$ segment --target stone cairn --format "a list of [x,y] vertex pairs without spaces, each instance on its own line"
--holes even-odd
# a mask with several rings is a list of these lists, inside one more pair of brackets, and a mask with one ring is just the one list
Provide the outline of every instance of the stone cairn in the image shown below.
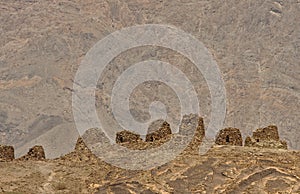
[[84,141],[82,137],[78,137],[77,141],[75,145],[74,151],[71,152],[65,155],[60,157],[59,159],[63,161],[83,162],[87,164],[95,164],[98,162],[98,158],[93,154]]
[[287,149],[287,145],[286,141],[280,140],[277,126],[271,125],[269,126],[264,128],[260,128],[253,132],[253,136],[251,137],[248,136],[245,140],[245,146],[252,147],[272,148],[283,149]]
[[138,134],[136,134],[130,131],[124,130],[122,131],[117,133],[116,136],[116,143],[128,143],[132,142],[130,143],[141,141],[140,135]]
[[14,150],[13,146],[10,146],[0,145],[0,161],[10,161],[14,160]]
[[29,149],[28,153],[20,158],[18,159],[21,160],[45,160],[45,154],[44,150],[42,146],[37,145]]
[[137,150],[143,150],[151,148],[158,147],[169,140],[171,137],[172,133],[170,127],[170,125],[166,122],[162,122],[160,127],[156,130],[151,131],[150,134],[148,129],[148,134],[147,134],[144,142],[142,138],[141,138],[139,134],[134,133],[130,131],[124,130],[116,134],[116,143],[117,143],[130,149]]
[[171,130],[169,123],[168,124],[165,120],[161,125],[159,129],[154,131],[155,132],[148,133],[146,136],[146,142],[152,142],[161,140],[165,138],[171,138],[172,131]]
[[[117,143],[130,149],[137,149],[141,150],[146,149],[158,147],[163,144],[170,140],[172,137],[172,132],[170,126],[166,121],[158,120],[157,122],[152,125],[154,126],[150,126],[148,130],[148,134],[146,136],[145,141],[143,141],[139,134],[136,134],[130,131],[125,130],[117,133],[116,136],[116,143]],[[203,118],[197,116],[196,120],[197,118],[198,125],[195,131],[193,138],[184,151],[184,153],[190,153],[193,151],[198,152],[200,146],[205,133]],[[190,115],[191,119],[195,119],[193,115]],[[189,121],[189,119],[185,120]]]
[[[120,144],[131,149],[147,149],[159,146],[169,140],[172,136],[172,132],[169,125],[166,121],[162,121],[160,126],[158,130],[150,131],[146,136],[145,142],[143,141],[139,134],[136,134],[130,131],[125,130],[117,133],[116,136],[116,143]],[[246,137],[244,145],[250,147],[272,148],[281,149],[287,149],[287,145],[286,141],[280,140],[277,126],[271,125],[267,127],[260,128],[253,132],[252,137]],[[218,145],[229,145],[242,146],[242,136],[240,130],[236,128],[229,128],[231,127],[220,130],[216,137],[215,143]],[[205,135],[205,130],[204,125],[203,118],[197,117],[198,121],[198,125],[194,134],[192,141],[188,145],[182,154],[198,153],[202,140]],[[43,147],[37,145],[28,150],[27,154],[16,160],[45,160],[45,153]],[[0,161],[11,161],[15,159],[14,154],[14,148],[11,146],[0,145]],[[89,156],[93,155],[87,147],[81,138],[79,138],[76,144],[75,148],[75,152],[80,152],[88,153]],[[192,114],[191,119],[195,118]],[[90,157],[87,157],[87,160],[90,160]],[[81,161],[84,159],[80,159]]]
[[217,135],[215,142],[218,145],[227,145],[242,146],[243,142],[241,133],[239,129],[235,128],[228,127],[230,128],[221,129]]
[[195,132],[193,137],[191,141],[185,149],[183,153],[183,155],[186,154],[199,153],[199,149],[203,139],[205,135],[205,131],[204,122],[202,117],[197,116],[198,122],[198,124]]

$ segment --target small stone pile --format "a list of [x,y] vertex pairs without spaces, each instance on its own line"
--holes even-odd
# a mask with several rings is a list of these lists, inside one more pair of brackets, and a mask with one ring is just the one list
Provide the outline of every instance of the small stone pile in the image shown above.
[[0,145],[0,161],[10,161],[14,160],[14,148],[11,146]]
[[253,136],[251,137],[247,137],[245,140],[245,146],[253,147],[272,148],[283,149],[287,149],[287,145],[286,141],[280,140],[277,126],[271,125],[269,126],[264,128],[260,128],[253,132]]
[[220,130],[216,138],[215,143],[218,145],[227,145],[242,146],[243,142],[241,133],[239,129],[235,128],[228,127],[230,128],[227,128]]

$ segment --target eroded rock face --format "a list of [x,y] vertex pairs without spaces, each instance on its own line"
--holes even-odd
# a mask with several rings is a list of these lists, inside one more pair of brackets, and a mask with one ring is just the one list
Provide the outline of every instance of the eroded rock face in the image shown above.
[[13,146],[10,146],[0,145],[0,161],[10,161],[14,159],[14,150]]
[[233,128],[229,127],[231,128],[227,128],[220,130],[220,131],[217,136],[215,142],[216,144],[221,145],[231,145],[242,146],[242,136],[240,130],[236,128]]
[[254,147],[272,148],[283,149],[287,149],[287,145],[286,141],[280,140],[277,126],[271,125],[270,126],[262,128],[260,128],[253,132],[253,136],[251,137],[247,137],[245,140],[245,146]]
[[28,153],[20,158],[20,160],[45,160],[45,154],[44,150],[42,146],[37,145],[29,149]]

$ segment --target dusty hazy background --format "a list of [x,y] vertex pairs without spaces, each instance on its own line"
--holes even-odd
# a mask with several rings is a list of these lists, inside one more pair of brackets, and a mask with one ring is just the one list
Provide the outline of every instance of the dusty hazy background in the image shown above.
[[[226,84],[227,98],[227,115],[225,125],[240,128],[244,134],[251,134],[254,129],[271,124],[277,124],[282,139],[287,140],[290,148],[299,149],[300,125],[299,99],[300,95],[300,0],[292,0],[240,1],[236,0],[221,2],[217,0],[210,1],[200,0],[155,0],[98,1],[92,0],[84,1],[74,0],[70,1],[0,0],[0,121],[0,144],[11,144],[15,146],[17,156],[24,153],[35,144],[42,144],[46,151],[47,157],[55,157],[72,150],[77,138],[77,134],[72,115],[71,100],[73,79],[82,59],[88,50],[98,41],[110,33],[123,27],[147,23],[169,24],[180,28],[198,38],[210,51],[219,66]],[[162,48],[146,47],[125,52],[112,61],[111,65],[123,64],[128,65],[148,59],[161,59],[176,65],[185,64],[183,68],[192,65],[185,58],[171,51]],[[200,107],[206,123],[208,122],[210,99],[209,92],[202,75],[194,78],[201,102]],[[108,69],[106,75],[114,77],[113,71]],[[137,88],[136,95],[144,88]]]

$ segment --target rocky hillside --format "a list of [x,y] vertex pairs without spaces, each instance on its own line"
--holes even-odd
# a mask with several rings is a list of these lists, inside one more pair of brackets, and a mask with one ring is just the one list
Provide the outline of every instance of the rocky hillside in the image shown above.
[[[0,0],[0,177],[0,192],[7,193],[235,193],[300,193],[300,142],[300,100],[300,0],[247,0],[243,1],[237,0],[224,1],[214,0],[62,0]],[[102,77],[98,81],[95,92],[95,104],[99,118],[107,121],[106,126],[114,126],[116,122],[111,120],[112,107],[108,106],[110,102],[115,81],[130,65],[149,60],[158,60],[171,64],[182,72],[192,83],[198,99],[201,118],[195,135],[188,147],[172,161],[146,171],[121,169],[105,162],[94,155],[84,142],[79,136],[73,113],[72,99],[74,95],[75,75],[88,51],[100,40],[112,33],[123,28],[143,24],[162,24],[178,28],[191,35],[201,42],[211,54],[216,63],[225,85],[226,95],[226,115],[223,128],[218,129],[215,146],[203,155],[199,155],[199,146],[205,134],[212,132],[202,125],[210,123],[212,108],[212,97],[205,77],[188,58],[174,50],[158,46],[145,46],[129,49],[115,57],[104,70]],[[130,113],[141,123],[150,119],[149,108],[152,102],[158,101],[164,104],[168,112],[179,113],[180,100],[172,89],[162,82],[146,82],[136,87],[130,97]],[[145,139],[128,129],[120,129],[109,134],[116,139],[114,146],[120,146],[134,150],[146,150],[150,148],[157,148],[172,140],[176,135],[173,128],[165,121],[159,131],[153,131],[150,126]],[[111,44],[111,50],[119,46]],[[102,154],[112,155],[116,153],[107,152]],[[91,140],[97,138],[91,133]]]
[[9,162],[0,162],[0,191],[7,193],[97,193],[188,193],[266,193],[274,194],[277,193],[300,193],[300,153],[295,151],[290,151],[279,149],[272,149],[223,145],[216,145],[204,155],[201,156],[190,150],[179,156],[174,160],[162,166],[146,171],[138,171],[126,170],[115,167],[100,160],[92,154],[81,139],[79,139],[73,152],[54,160],[37,159],[32,157],[26,160],[16,160]]
[[[225,82],[227,101],[227,113],[224,127],[233,127],[241,129],[243,137],[250,135],[253,129],[271,124],[277,125],[281,136],[291,149],[299,149],[299,95],[300,27],[299,23],[300,11],[300,0],[233,1],[221,2],[217,0],[159,0],[155,1],[141,0],[108,0],[100,1],[92,0],[86,1],[74,0],[62,1],[8,0],[0,2],[0,100],[0,143],[15,145],[17,157],[25,154],[29,148],[37,144],[44,146],[47,157],[54,158],[73,150],[78,134],[74,124],[71,103],[73,80],[81,61],[87,52],[95,43],[109,34],[122,28],[139,24],[152,23],[173,25],[191,34],[201,41],[212,54],[219,67]],[[126,66],[149,59],[159,59],[178,66],[190,67],[191,63],[176,52],[161,48],[147,47],[127,51],[119,56],[110,64],[113,69],[118,63]],[[210,95],[205,81],[199,72],[197,77],[190,76],[191,80],[196,80],[195,89],[199,94],[201,114],[208,124],[210,111]],[[100,96],[110,96],[111,85],[101,88],[99,85]],[[138,88],[137,94],[148,94],[143,87]],[[152,90],[145,98],[151,100],[156,92]],[[115,79],[118,76],[108,71],[106,75]],[[166,91],[165,86],[160,86]]]
[[[0,191],[4,192],[37,193],[147,193],[237,193],[300,193],[300,153],[295,151],[288,151],[284,149],[278,149],[273,142],[281,142],[276,138],[278,133],[275,126],[257,130],[253,138],[260,140],[260,146],[249,144],[244,147],[238,145],[241,138],[239,130],[235,128],[229,128],[221,130],[216,139],[217,144],[204,155],[199,155],[199,147],[204,137],[204,126],[201,118],[193,140],[182,153],[173,160],[163,165],[147,170],[125,170],[104,162],[93,154],[86,145],[82,138],[78,138],[74,151],[54,160],[45,159],[44,151],[41,146],[35,146],[24,156],[15,160],[8,158],[0,163],[0,173],[6,176],[0,176]],[[172,134],[164,133],[169,126],[165,121],[155,133],[156,139],[144,142],[129,131],[121,133],[116,136],[119,144],[130,149],[149,149],[162,144],[172,138]],[[3,159],[11,149],[5,152],[2,145],[0,155]]]

